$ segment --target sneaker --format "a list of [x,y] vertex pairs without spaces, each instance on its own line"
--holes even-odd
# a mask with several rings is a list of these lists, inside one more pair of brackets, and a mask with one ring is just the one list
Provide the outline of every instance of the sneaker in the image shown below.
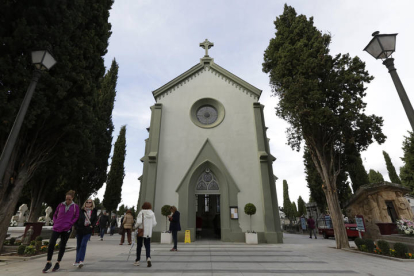
[[99,239],[102,241],[103,241],[103,238]]
[[60,270],[60,266],[59,263],[55,263],[55,264],[52,271],[55,272]]
[[73,263],[73,266],[78,267],[79,265],[79,263],[75,263],[77,262]]
[[134,264],[134,266],[140,266],[140,262],[139,261],[135,261]]
[[84,264],[81,260],[81,263],[80,261],[78,267],[81,268],[85,265]]
[[45,267],[42,271],[44,273],[45,273],[49,272],[50,268],[51,270],[52,264],[49,262],[48,261]]
[[151,258],[148,258],[147,261],[147,267],[151,267],[152,266],[151,262]]
[[317,239],[317,237],[314,238]]

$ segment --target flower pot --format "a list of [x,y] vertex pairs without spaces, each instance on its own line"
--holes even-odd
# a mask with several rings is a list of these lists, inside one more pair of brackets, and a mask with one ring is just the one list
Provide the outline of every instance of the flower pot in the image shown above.
[[245,233],[246,243],[247,244],[258,244],[258,237],[257,233]]
[[172,242],[172,234],[170,233],[161,233],[161,242],[159,243],[164,244],[171,244]]
[[385,235],[398,234],[397,225],[394,223],[377,223],[375,224],[379,227],[380,233],[381,235]]

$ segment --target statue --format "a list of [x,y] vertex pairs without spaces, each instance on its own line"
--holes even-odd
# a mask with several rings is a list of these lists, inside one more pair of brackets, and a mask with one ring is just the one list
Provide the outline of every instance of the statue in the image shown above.
[[22,204],[19,208],[19,212],[18,225],[19,227],[23,226],[25,221],[26,221],[25,217],[26,211],[27,213],[28,208],[26,204]]
[[378,203],[380,214],[380,222],[387,223],[388,221],[388,223],[392,222],[391,219],[388,214],[387,206],[384,199],[381,195],[378,195],[377,201]]
[[33,226],[30,226],[30,227],[27,231],[23,239],[22,244],[24,245],[28,245],[30,244],[33,233],[34,233]]
[[398,209],[398,212],[400,219],[406,219],[411,220],[412,218],[412,213],[409,211],[411,211],[409,207],[410,207],[406,199],[403,197],[401,192],[397,191],[396,193],[395,191],[396,199],[395,201]]
[[46,212],[45,221],[45,226],[49,226],[50,220],[51,222],[50,214],[52,213],[53,209],[49,206],[48,206],[45,211]]
[[364,209],[366,216],[371,218],[371,221],[375,222],[373,223],[380,221],[380,211],[377,204],[373,198],[372,194],[371,196],[370,194],[367,199],[364,203]]

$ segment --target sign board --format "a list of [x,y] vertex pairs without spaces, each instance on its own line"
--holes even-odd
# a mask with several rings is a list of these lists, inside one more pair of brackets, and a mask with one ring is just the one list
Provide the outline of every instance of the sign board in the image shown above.
[[190,230],[185,230],[185,243],[191,243],[191,241]]
[[230,206],[231,219],[238,219],[238,207],[236,206]]
[[331,218],[329,215],[326,215],[325,218],[325,223],[326,227],[330,229],[333,228]]
[[363,232],[365,232],[365,228],[364,219],[362,215],[357,215],[355,218],[355,219],[357,226],[357,230]]
[[305,218],[303,217],[301,217],[301,226],[302,230],[306,230],[306,225],[307,223]]

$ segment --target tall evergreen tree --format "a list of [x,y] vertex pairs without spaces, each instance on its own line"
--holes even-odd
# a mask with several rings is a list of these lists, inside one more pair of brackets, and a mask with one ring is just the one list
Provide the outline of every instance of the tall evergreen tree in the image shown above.
[[401,181],[396,172],[395,168],[392,163],[390,158],[387,152],[383,151],[383,153],[390,180],[392,183],[401,184]]
[[383,119],[374,115],[368,116],[364,113],[366,105],[363,101],[366,89],[363,83],[369,83],[373,78],[365,69],[365,64],[357,57],[352,58],[347,54],[343,55],[339,54],[334,57],[329,54],[330,35],[322,33],[314,27],[312,17],[308,19],[303,15],[298,16],[292,7],[285,5],[284,13],[275,20],[276,36],[272,38],[264,54],[263,72],[269,73],[270,81],[274,94],[279,96],[280,100],[275,113],[290,124],[288,131],[288,142],[292,148],[298,150],[302,141],[308,146],[313,162],[323,181],[323,186],[334,228],[337,248],[349,248],[349,244],[342,218],[342,214],[337,191],[337,178],[340,173],[345,144],[352,140],[357,147],[358,152],[364,150],[376,139],[380,144],[386,139],[381,130]]
[[[42,78],[38,84],[10,159],[7,170],[2,180],[3,187],[0,191],[0,251],[3,244],[9,222],[24,185],[33,177],[36,170],[43,164],[52,160],[63,143],[71,143],[72,147],[67,152],[69,157],[83,155],[76,160],[81,162],[89,156],[89,133],[94,124],[93,97],[105,70],[102,56],[106,55],[111,26],[108,21],[112,0],[71,1],[67,0],[57,1],[50,0],[38,1],[22,0],[20,1],[0,1],[0,118],[0,148],[3,148],[31,78],[31,66],[30,50],[52,47],[53,55],[58,62],[50,72],[42,73]],[[81,175],[76,178],[72,183],[79,183]]]
[[301,196],[299,196],[298,201],[298,215],[299,217],[303,215],[306,215],[307,214],[306,205],[305,201],[303,200]]
[[400,168],[400,176],[402,184],[412,190],[410,194],[414,196],[414,134],[413,132],[409,132],[409,136],[407,137],[403,137],[405,138],[403,142],[403,148],[404,156],[401,158],[404,163],[403,167]]
[[307,186],[310,191],[310,202],[315,202],[321,212],[325,212],[327,204],[326,199],[324,192],[322,188],[323,182],[314,164],[310,152],[305,145],[304,152],[304,161],[306,178],[307,182]]
[[117,207],[121,200],[121,196],[123,181],[125,174],[124,164],[126,152],[126,127],[125,125],[120,128],[120,133],[114,146],[114,151],[110,170],[108,174],[107,183],[103,201],[103,205],[107,208],[108,211],[116,211]]
[[291,206],[292,210],[292,218],[295,219],[296,219],[297,216],[298,218],[298,211],[296,203],[293,201]]
[[369,177],[369,183],[377,183],[384,182],[384,179],[382,175],[379,171],[375,171],[372,169],[371,168],[368,175]]
[[292,207],[292,204],[289,197],[288,184],[286,180],[283,180],[283,211],[285,214],[287,218],[292,219],[294,215]]

